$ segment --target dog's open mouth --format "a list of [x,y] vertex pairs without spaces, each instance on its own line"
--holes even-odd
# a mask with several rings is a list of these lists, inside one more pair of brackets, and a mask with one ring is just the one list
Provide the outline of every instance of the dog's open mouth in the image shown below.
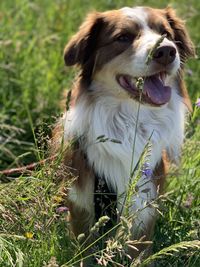
[[142,77],[143,82],[140,85],[141,88],[136,88],[140,86],[138,86],[138,78],[131,77],[130,75],[121,74],[116,77],[117,81],[122,88],[123,88],[130,93],[129,94],[135,98],[140,98],[141,91],[142,93],[141,101],[149,103],[149,104],[159,106],[168,103],[171,97],[171,87],[165,85],[166,74],[165,72],[161,72],[152,76]]

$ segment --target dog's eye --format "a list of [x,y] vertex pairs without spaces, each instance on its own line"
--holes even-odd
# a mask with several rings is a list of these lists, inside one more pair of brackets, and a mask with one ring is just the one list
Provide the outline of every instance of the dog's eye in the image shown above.
[[133,35],[129,34],[122,34],[118,36],[117,35],[116,41],[124,43],[132,42],[134,38]]

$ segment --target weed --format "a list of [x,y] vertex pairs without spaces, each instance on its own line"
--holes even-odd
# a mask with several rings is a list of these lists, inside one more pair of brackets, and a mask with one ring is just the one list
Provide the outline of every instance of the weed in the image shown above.
[[[60,112],[59,100],[64,89],[69,87],[75,72],[67,70],[63,67],[62,52],[67,40],[75,31],[87,12],[92,9],[104,10],[133,4],[131,0],[117,1],[98,0],[100,1],[61,0],[51,1],[8,0],[0,2],[0,152],[0,170],[18,167],[46,158],[47,151],[48,136],[51,130],[46,126],[53,123]],[[107,238],[105,247],[101,248],[85,257],[82,245],[84,236],[79,236],[77,241],[69,231],[67,207],[62,202],[56,201],[61,197],[59,188],[55,182],[55,178],[64,172],[58,160],[52,167],[47,163],[28,173],[24,173],[17,179],[10,178],[13,183],[0,183],[0,267],[25,266],[35,267],[44,266],[71,266],[76,263],[82,265],[83,258],[95,256],[99,265],[105,265],[125,266],[130,260],[126,250],[130,246],[134,247],[145,240],[134,240],[131,244],[129,236],[132,217],[128,217],[129,209],[126,217],[121,216],[116,228],[116,238]],[[169,171],[166,193],[158,199],[161,206],[159,211],[160,217],[157,223],[153,243],[153,254],[143,262],[138,257],[131,266],[144,266],[154,261],[158,267],[166,266],[181,266],[196,267],[200,266],[199,243],[200,233],[199,200],[200,154],[199,149],[200,141],[200,111],[198,101],[186,130],[186,141],[184,146],[181,164],[179,168],[174,167]],[[170,2],[187,21],[191,36],[197,47],[197,58],[199,51],[199,20],[200,4],[197,0],[185,1],[175,1]],[[199,60],[191,60],[188,65],[188,70],[185,77],[193,103],[199,98],[199,75],[200,67]],[[158,7],[165,7],[169,1],[141,0],[133,3],[137,5],[152,5]],[[135,188],[137,179],[133,179],[132,187],[128,196],[127,208]],[[136,171],[131,168],[130,177],[144,169],[141,164]],[[103,136],[96,142],[118,142],[118,140],[108,140]],[[108,231],[104,236],[100,236],[95,240],[94,247],[101,240],[109,235]],[[142,160],[142,164],[146,162],[146,151]],[[138,80],[138,86],[142,86],[142,80]],[[44,139],[41,145],[40,139]],[[152,203],[156,207],[157,203]]]

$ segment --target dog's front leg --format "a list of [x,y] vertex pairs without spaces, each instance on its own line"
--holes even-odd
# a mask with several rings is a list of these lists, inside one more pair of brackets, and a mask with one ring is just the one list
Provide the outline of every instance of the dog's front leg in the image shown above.
[[[118,205],[119,211],[122,207],[122,202],[124,205],[122,214],[125,214],[128,206],[128,211],[129,215],[128,216],[132,221],[132,226],[131,230],[132,234],[132,240],[138,240],[143,237],[142,241],[150,241],[153,233],[156,217],[156,213],[155,200],[157,196],[157,187],[155,181],[150,178],[147,178],[143,175],[139,180],[136,186],[136,193],[132,197],[130,201],[132,203],[127,203],[127,197],[123,196],[119,202],[119,207]],[[145,250],[147,252],[146,255],[150,253],[151,246],[141,243],[136,246],[138,251],[134,249],[130,249],[129,253],[132,258],[136,258],[141,252]]]

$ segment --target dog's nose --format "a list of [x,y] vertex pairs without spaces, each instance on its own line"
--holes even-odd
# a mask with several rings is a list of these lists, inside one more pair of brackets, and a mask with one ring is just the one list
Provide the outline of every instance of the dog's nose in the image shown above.
[[163,65],[167,65],[171,63],[175,60],[176,54],[176,49],[174,47],[170,46],[161,46],[157,48],[153,55],[153,60]]

